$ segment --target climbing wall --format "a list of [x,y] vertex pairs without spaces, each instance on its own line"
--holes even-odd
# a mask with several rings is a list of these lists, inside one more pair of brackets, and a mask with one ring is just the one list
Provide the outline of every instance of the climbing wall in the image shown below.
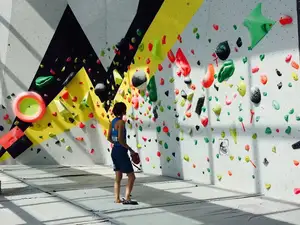
[[142,170],[148,173],[165,175],[219,186],[223,188],[250,193],[262,193],[268,196],[297,201],[296,194],[300,193],[300,184],[297,178],[297,171],[300,159],[298,151],[300,111],[297,101],[299,59],[297,1],[269,0],[259,1],[173,0],[145,1],[131,0],[127,2],[94,0],[87,5],[78,0],[60,0],[50,4],[47,0],[25,1],[7,1],[0,3],[0,50],[1,92],[0,161],[4,164],[19,163],[30,164],[56,164],[69,165],[104,164],[111,165],[110,152],[112,147],[106,139],[109,122],[113,117],[111,111],[115,102],[125,102],[129,110],[125,119],[128,132],[127,142],[140,153]]
[[[299,141],[299,108],[296,103],[297,90],[299,86],[298,75],[299,64],[298,33],[296,2],[270,1],[254,1],[205,1],[182,32],[172,34],[177,38],[174,45],[168,29],[155,33],[148,42],[144,43],[144,49],[140,61],[136,63],[130,77],[133,85],[141,92],[132,99],[133,109],[128,113],[129,143],[137,148],[141,154],[143,170],[148,173],[160,174],[212,184],[225,188],[250,193],[262,193],[268,196],[278,197],[294,201],[300,185],[297,179],[299,159],[298,146],[293,144]],[[145,80],[151,81],[151,74],[154,74],[157,92],[157,100],[151,101],[151,95],[142,84]],[[165,48],[171,42],[172,46],[170,51],[164,52]],[[172,28],[180,25],[172,24]],[[176,21],[175,17],[169,16]]]

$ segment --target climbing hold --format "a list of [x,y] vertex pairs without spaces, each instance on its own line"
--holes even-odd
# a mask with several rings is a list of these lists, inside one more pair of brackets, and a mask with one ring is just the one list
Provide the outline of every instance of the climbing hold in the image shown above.
[[208,117],[202,117],[201,120],[202,125],[205,127],[208,125]]
[[294,194],[296,195],[300,194],[300,188],[294,188]]
[[242,45],[242,41],[241,37],[239,37],[236,42],[236,45],[240,48]]
[[67,100],[69,96],[69,92],[66,90],[64,90],[61,95],[61,99],[62,98],[65,100]]
[[293,144],[292,143],[292,147],[295,151],[295,149],[300,149],[300,141],[297,142]]
[[252,68],[252,73],[257,73],[259,71],[259,67],[256,67]]
[[248,57],[243,57],[242,62],[243,60],[244,65],[246,63],[248,59],[246,58]]
[[185,91],[183,89],[181,92],[181,97],[185,99],[187,98],[187,95]]
[[189,75],[191,71],[191,69],[190,65],[181,48],[179,48],[176,53],[176,63],[177,67],[178,67],[185,77]]
[[279,20],[280,24],[284,26],[292,23],[293,21],[292,17],[287,15],[283,16],[281,16]]
[[212,64],[209,64],[208,67],[206,74],[202,80],[202,83],[203,87],[208,88],[213,84],[214,80],[214,76],[215,72],[214,67]]
[[265,188],[268,190],[272,189],[271,188],[271,184],[265,184]]
[[246,83],[244,81],[240,81],[240,82],[237,87],[238,87],[237,90],[242,97],[244,97],[246,93]]
[[142,91],[146,90],[147,86],[147,77],[145,72],[140,70],[136,72],[135,72],[133,76],[132,75],[132,79],[131,81],[133,86],[138,89]]
[[261,83],[264,85],[268,82],[268,77],[265,75],[261,75],[260,78]]
[[[192,102],[194,95],[194,93],[189,93],[187,96],[187,100],[191,102]],[[190,105],[191,107],[191,104]]]
[[292,67],[297,70],[299,69],[299,64],[294,61],[292,61],[291,64]]
[[97,83],[94,89],[96,95],[99,97],[106,91],[106,86],[102,83]]
[[184,155],[183,159],[188,162],[190,161],[190,159],[188,155]]
[[83,129],[85,126],[85,124],[81,122],[79,124],[79,128]]
[[221,83],[224,81],[227,81],[233,74],[235,70],[235,66],[234,65],[233,60],[228,60],[226,61],[225,61],[223,65],[218,74],[218,82]]
[[228,41],[224,41],[224,42],[219,43],[217,47],[216,46],[216,50],[215,52],[219,59],[224,60],[226,60],[229,56],[231,51],[229,46]]
[[157,59],[162,59],[163,55],[162,57],[161,42],[159,40],[155,40],[154,43],[152,51],[152,55]]
[[219,27],[217,24],[213,24],[213,28],[217,31],[218,31]]
[[167,54],[168,58],[172,64],[173,63],[174,63],[176,59],[175,58],[174,54],[172,50],[169,50]]
[[71,151],[72,150],[71,146],[66,146],[65,148],[67,151]]
[[192,82],[190,77],[185,77],[184,79],[184,83],[188,85],[190,85]]
[[294,72],[292,72],[292,77],[294,81],[298,81],[298,75]]
[[289,135],[291,132],[292,129],[289,125],[285,131],[285,133]]
[[276,73],[278,76],[282,76],[282,73],[277,69],[276,68]]
[[275,100],[273,100],[272,103],[272,105],[275,110],[279,110],[280,108],[280,104]]
[[35,81],[35,83],[36,87],[40,89],[43,88],[48,85],[54,82],[54,80],[55,80],[53,76],[41,76],[43,77],[38,77]]
[[265,55],[263,54],[260,55],[260,60],[263,61],[265,57]]
[[297,166],[299,165],[299,161],[295,160],[293,160],[294,165]]
[[221,105],[217,103],[213,108],[214,109],[212,109],[214,113],[218,116],[220,116],[222,109]]
[[230,135],[231,135],[233,139],[235,144],[237,144],[237,132],[236,128],[229,128]]
[[87,92],[83,98],[80,103],[80,109],[82,109],[89,108],[90,106],[90,104],[89,104],[91,96],[90,97],[90,92]]
[[261,93],[259,88],[257,87],[252,87],[251,89],[251,93],[250,100],[255,104],[259,104],[261,101]]
[[272,28],[272,27],[277,22],[270,19],[268,19],[262,15],[262,3],[258,3],[257,5],[248,16],[244,21],[243,24],[248,30],[250,34],[251,38],[251,49],[253,49],[265,36]]
[[[46,106],[44,101],[42,97],[38,94],[34,92],[25,92],[17,96],[13,103],[13,111],[16,116],[17,117],[21,120],[25,122],[32,123],[42,119],[46,111]],[[7,117],[7,120],[9,120],[9,117]]]
[[149,81],[147,87],[147,89],[149,93],[149,98],[151,102],[156,102],[158,98],[156,84],[155,80],[155,76],[152,76]]
[[197,104],[195,109],[195,113],[200,116],[201,114],[205,99],[205,96],[201,96],[203,97],[198,98]]
[[265,130],[265,134],[272,134],[272,131],[270,127],[267,127]]

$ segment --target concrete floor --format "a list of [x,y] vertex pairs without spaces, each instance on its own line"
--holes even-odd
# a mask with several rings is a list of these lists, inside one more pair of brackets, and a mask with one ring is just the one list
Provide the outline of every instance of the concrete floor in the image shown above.
[[119,204],[114,204],[113,189],[113,179],[114,175],[111,169],[103,166],[79,167],[50,166],[46,167],[11,166],[3,166],[4,173],[0,173],[0,178],[2,185],[3,194],[0,198],[0,224],[9,225],[35,225],[39,224],[52,225],[124,224],[137,225],[193,225],[197,224],[214,225],[239,225],[245,223],[253,225],[279,225],[300,224],[300,205],[272,200],[257,196],[251,196],[240,193],[220,189],[213,186],[196,184],[189,182],[158,176],[149,176],[141,173],[137,173],[137,182],[133,192],[133,198],[139,201],[139,206],[126,206]]

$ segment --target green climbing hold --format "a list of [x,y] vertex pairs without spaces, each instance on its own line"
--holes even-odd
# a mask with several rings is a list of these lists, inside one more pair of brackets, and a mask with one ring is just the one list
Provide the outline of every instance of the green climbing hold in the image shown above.
[[257,134],[255,133],[252,135],[252,139],[256,140],[257,138]]
[[218,158],[219,160],[220,155],[218,154],[216,154],[216,158]]
[[292,87],[292,83],[290,81],[288,84],[288,87]]
[[267,92],[263,92],[263,96],[267,97],[265,96],[267,96]]
[[252,11],[248,17],[244,20],[243,24],[248,30],[250,34],[251,38],[251,44],[250,48],[253,49],[265,36],[272,28],[276,21],[274,21],[270,19],[268,19],[262,15],[262,3],[258,3],[258,5]]
[[35,85],[38,87],[36,88],[43,88],[48,85],[54,82],[55,78],[52,76],[40,76],[42,77],[38,77],[35,81]]
[[136,33],[138,36],[142,36],[142,31],[139,29],[137,29]]
[[149,81],[147,87],[147,89],[149,93],[149,97],[150,101],[155,102],[156,102],[158,98],[157,94],[157,90],[156,85],[155,78],[156,77],[152,76]]
[[297,121],[300,121],[300,115],[297,115],[296,118]]
[[164,143],[164,148],[167,149],[168,149],[168,144],[166,143]]
[[160,40],[155,40],[154,43],[152,51],[152,55],[157,59],[162,59],[162,55],[161,44]]
[[289,115],[285,115],[284,118],[284,119],[287,123],[289,120]]
[[142,126],[139,126],[138,130],[139,128],[139,131],[143,131],[143,130]]
[[223,130],[221,133],[221,137],[224,138],[225,138],[226,134]]
[[207,172],[211,172],[210,168],[207,168]]
[[159,107],[160,112],[164,112],[164,107],[162,106]]
[[246,63],[248,59],[246,58],[248,57],[243,57],[242,62],[243,60],[244,65]]
[[292,108],[289,112],[290,116],[291,115],[294,113],[294,109]]
[[144,51],[144,43],[141,43],[138,47],[139,51],[142,52]]
[[205,143],[209,143],[209,140],[206,136],[204,139]]
[[196,39],[200,39],[200,34],[198,32],[196,35]]
[[286,134],[290,134],[292,129],[289,125],[285,131]]
[[234,30],[237,30],[237,26],[235,25],[233,25]]
[[227,81],[233,74],[235,70],[235,68],[233,60],[229,60],[225,61],[223,65],[218,74],[218,82],[220,83],[224,81]]
[[265,57],[265,55],[263,54],[260,55],[260,60],[263,61]]
[[275,100],[273,100],[272,103],[272,105],[275,110],[279,110],[280,108],[280,104]]
[[238,155],[238,159],[240,162],[242,158],[239,156]]
[[265,134],[272,134],[272,131],[270,127],[267,127],[265,130]]
[[260,116],[256,116],[256,122],[259,122],[260,118]]
[[194,140],[194,144],[197,145],[198,143],[198,141],[196,140]]
[[197,33],[198,29],[199,28],[193,28],[193,32],[194,34]]
[[170,83],[173,83],[175,80],[172,76],[169,80]]

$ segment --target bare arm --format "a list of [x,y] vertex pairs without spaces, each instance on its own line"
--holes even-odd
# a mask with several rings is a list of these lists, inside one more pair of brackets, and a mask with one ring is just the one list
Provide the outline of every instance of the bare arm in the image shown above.
[[121,119],[118,123],[118,141],[121,145],[127,149],[132,153],[134,153],[134,152],[131,148],[131,147],[127,145],[126,140],[124,136],[125,122],[122,120]]
[[112,133],[112,125],[111,122],[109,127],[107,139],[110,143],[113,143],[111,135]]

